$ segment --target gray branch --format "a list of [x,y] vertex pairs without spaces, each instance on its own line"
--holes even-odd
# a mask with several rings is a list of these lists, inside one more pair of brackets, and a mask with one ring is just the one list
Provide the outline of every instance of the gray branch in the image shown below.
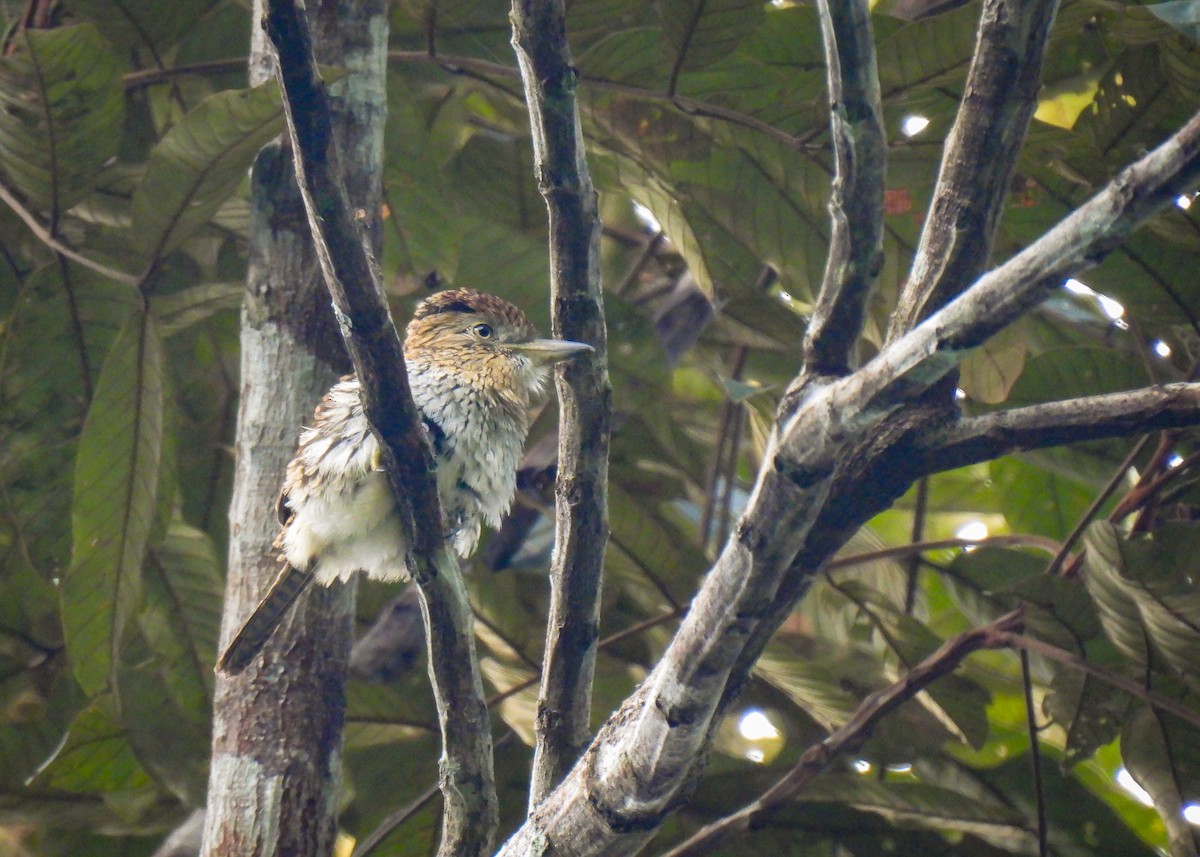
[[916,399],[957,365],[968,351],[1036,305],[1070,275],[1097,262],[1133,229],[1200,180],[1200,114],[1159,147],[1126,170],[1096,196],[1020,254],[1001,266],[850,376],[827,383],[801,378],[783,399],[748,506],[661,660],[645,681],[604,726],[579,763],[500,852],[506,855],[525,854],[535,843],[558,854],[628,854],[645,844],[669,812],[690,796],[718,718],[747,679],[751,665],[821,566],[865,520],[889,505],[927,471],[911,452],[919,437],[942,424],[945,410],[922,407]]
[[983,416],[961,419],[918,438],[917,454],[926,457],[930,473],[990,460],[1014,452],[1101,439],[1129,436],[1156,430],[1186,427],[1195,424],[1200,416],[1200,383],[1174,383],[1161,386],[1036,405]]
[[[458,565],[446,544],[432,458],[411,394],[401,345],[376,272],[368,256],[361,228],[341,180],[340,157],[332,134],[327,92],[314,64],[308,26],[296,0],[269,0],[265,26],[279,57],[279,74],[297,174],[320,262],[362,389],[364,408],[382,447],[383,459],[410,542],[409,568],[420,590],[429,648],[429,668],[443,736],[442,787],[445,803],[440,854],[486,854],[495,833],[498,813],[493,772],[490,727],[474,645],[471,615]],[[386,26],[375,28],[371,36],[386,42]]]
[[531,808],[560,781],[590,739],[591,695],[599,627],[600,586],[607,532],[607,480],[612,391],[607,371],[606,336],[599,268],[600,225],[596,197],[587,166],[575,90],[578,81],[567,46],[563,0],[514,0],[512,7],[513,43],[521,70],[530,120],[538,185],[549,210],[553,335],[592,344],[596,351],[559,368],[555,377],[560,406],[555,549],[551,565],[551,594],[545,658],[536,721],[537,740],[530,792]]
[[809,326],[805,344],[805,372],[817,375],[844,375],[849,369],[853,349],[861,330],[865,304],[882,262],[883,211],[887,150],[869,5],[865,0],[838,2],[819,1],[830,101],[830,122],[835,158],[835,170],[829,205],[832,222],[831,236],[823,282]]
[[975,280],[988,264],[1002,208],[1007,198],[1014,170],[1035,106],[1048,34],[1058,5],[1057,0],[986,0],[983,6],[976,49],[959,112],[944,149],[942,165],[909,278],[892,317],[888,340],[899,338]]

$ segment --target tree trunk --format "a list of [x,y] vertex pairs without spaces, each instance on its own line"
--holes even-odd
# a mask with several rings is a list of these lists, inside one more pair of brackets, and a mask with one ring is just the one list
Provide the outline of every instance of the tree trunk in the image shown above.
[[[345,675],[353,616],[353,586],[314,587],[248,670],[234,678],[218,677],[214,704],[213,745],[204,855],[330,854],[336,833],[336,792],[340,767]],[[254,607],[279,568],[272,542],[278,530],[274,503],[300,427],[311,420],[313,408],[332,380],[349,366],[314,256],[308,224],[295,182],[290,152],[276,144],[260,154],[253,173],[251,256],[241,335],[241,400],[235,445],[236,460],[223,643]],[[380,0],[319,6],[311,16],[319,60],[351,70],[335,89],[335,126],[345,155],[347,189],[355,204],[374,217],[379,212],[385,97],[386,13]],[[251,77],[259,83],[273,74],[274,56],[259,27],[254,28]],[[255,3],[255,20],[261,19],[261,3]]]

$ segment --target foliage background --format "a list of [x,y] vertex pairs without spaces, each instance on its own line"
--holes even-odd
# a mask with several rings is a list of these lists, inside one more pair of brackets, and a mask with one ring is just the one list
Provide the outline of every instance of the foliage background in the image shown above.
[[[282,129],[277,95],[244,87],[250,15],[234,0],[138,4],[75,0],[56,6],[46,28],[22,28],[17,4],[3,5],[9,34],[0,72],[0,548],[0,847],[15,853],[148,853],[203,797],[230,474],[227,449],[237,408],[237,319],[246,264],[246,172],[257,149]],[[577,0],[568,15],[593,173],[602,192],[605,278],[618,430],[612,443],[611,527],[602,633],[595,705],[597,723],[628,693],[656,658],[745,495],[780,387],[796,372],[805,321],[824,265],[830,168],[823,61],[813,9],[794,3]],[[696,800],[667,826],[663,844],[751,799],[873,689],[889,683],[949,635],[1028,603],[1029,634],[1200,711],[1195,698],[1200,629],[1192,438],[1173,435],[1145,444],[1131,464],[1148,474],[1179,457],[1162,482],[1133,495],[1124,463],[1134,440],[1042,452],[936,476],[860,533],[846,551],[869,560],[827,573],[767,650],[743,706],[765,712],[777,734],[751,741],[728,720]],[[531,175],[527,129],[504,4],[397,2],[392,15],[384,269],[399,319],[430,285],[474,285],[517,301],[546,329],[545,213]],[[742,846],[748,853],[1032,853],[1035,799],[1020,661],[1008,652],[983,654],[883,724],[853,765],[838,767]],[[1195,21],[1163,21],[1163,8],[1081,0],[1062,3],[1046,63],[1043,102],[1003,214],[998,259],[1029,242],[1200,107]],[[1188,376],[1200,348],[1197,216],[1181,205],[1136,235],[1087,276],[1087,284],[1124,308],[1066,290],[963,365],[964,406],[976,411],[1129,388]],[[1196,727],[1073,667],[1032,659],[1051,846],[1056,854],[1194,853],[1197,838],[1181,812],[1200,797]],[[885,260],[859,356],[872,355],[909,264],[973,48],[978,6],[878,4],[875,27],[890,148]],[[551,413],[534,426],[521,510],[476,558],[470,580],[488,680],[497,696],[535,677],[543,634]],[[359,839],[434,783],[438,740],[423,670],[387,682],[350,682],[343,829]],[[535,689],[497,702],[497,730],[517,732],[496,759],[505,826],[522,819]],[[949,537],[970,521],[1022,537],[1004,546],[926,551],[921,562],[874,555],[884,546]],[[1135,515],[1087,530],[1085,563],[1072,574],[1045,575],[1049,558],[1088,516],[1103,518],[1125,496]],[[435,800],[376,853],[426,853],[436,833]],[[393,591],[366,584],[358,602],[364,630]],[[1153,796],[1158,812],[1139,804],[1115,779],[1122,766]],[[900,129],[915,114],[930,122],[911,138]],[[1116,491],[1096,512],[1088,508],[1114,478]]]

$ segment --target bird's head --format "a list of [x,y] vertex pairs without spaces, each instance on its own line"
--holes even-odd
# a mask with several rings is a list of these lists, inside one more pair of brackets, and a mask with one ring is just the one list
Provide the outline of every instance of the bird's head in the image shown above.
[[515,398],[526,404],[541,391],[554,363],[593,349],[587,344],[566,340],[538,338],[536,330],[522,311],[506,300],[470,288],[460,288],[433,294],[418,306],[407,328],[404,358],[417,369],[442,370],[473,387]]

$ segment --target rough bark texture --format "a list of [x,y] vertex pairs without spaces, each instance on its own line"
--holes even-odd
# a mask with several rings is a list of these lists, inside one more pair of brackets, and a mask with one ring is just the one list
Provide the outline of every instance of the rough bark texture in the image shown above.
[[[343,710],[343,685],[353,612],[353,587],[314,589],[265,648],[262,657],[239,677],[218,676],[214,703],[213,750],[203,852],[208,855],[325,855],[334,843]],[[241,399],[236,440],[236,465],[227,592],[222,638],[225,642],[257,602],[279,568],[271,542],[279,529],[274,509],[285,466],[294,451],[297,433],[330,383],[348,365],[316,263],[288,152],[274,145],[261,154],[253,173],[251,261],[243,313]],[[358,71],[345,79],[337,104],[337,126],[355,153],[356,172],[349,180],[351,192],[365,211],[378,211],[383,88],[380,82],[385,45],[379,37],[383,3],[370,1],[320,10],[315,27],[323,60]],[[260,30],[256,30],[251,75],[260,82],[271,75],[269,55]]]
[[599,268],[600,224],[595,193],[586,162],[579,115],[574,94],[577,82],[566,39],[563,0],[515,0],[512,7],[513,41],[522,73],[530,116],[537,180],[549,212],[550,253],[553,335],[592,344],[597,351],[561,367],[555,376],[560,406],[555,549],[551,567],[552,590],[545,656],[536,722],[537,738],[529,805],[535,806],[573,765],[590,738],[591,694],[599,629],[600,588],[607,534],[607,481],[612,392],[607,370],[606,337]]
[[[302,8],[295,0],[268,0],[265,27],[279,55],[279,75],[297,175],[321,269],[361,385],[364,410],[381,445],[381,457],[409,536],[408,568],[419,589],[429,648],[429,670],[443,738],[441,784],[445,805],[439,854],[460,856],[488,853],[497,825],[498,810],[494,782],[490,726],[474,644],[472,616],[458,565],[447,544],[430,448],[410,391],[402,347],[374,265],[367,252],[360,223],[368,211],[378,214],[378,196],[371,209],[360,209],[342,180],[343,169],[362,166],[349,146],[344,157],[333,130],[328,95],[318,73]],[[387,27],[382,13],[372,31],[380,40],[378,90],[381,99]],[[378,149],[372,164],[377,179],[381,172]]]
[[957,120],[945,144],[943,160],[930,211],[914,259],[910,277],[891,320],[888,339],[895,340],[967,287],[988,264],[1002,208],[1036,103],[1045,48],[1058,0],[985,0],[976,48]]
[[805,372],[816,375],[840,375],[849,370],[868,295],[882,263],[883,212],[887,151],[869,5],[865,0],[834,2],[818,2],[827,64],[831,132],[836,162],[830,200],[831,236],[823,282],[807,333],[805,345]]
[[[570,774],[499,853],[630,854],[645,843],[670,812],[689,796],[719,714],[746,679],[755,659],[820,567],[855,529],[898,497],[930,465],[914,453],[921,438],[953,419],[945,410],[913,404],[957,366],[968,350],[1018,318],[1060,286],[1065,276],[1094,264],[1136,226],[1200,180],[1200,114],[1173,137],[1123,173],[1104,190],[1027,249],[985,277],[854,374],[829,382],[801,375],[782,400],[754,491],[733,535],[692,604],[674,640],[650,676],[604,727]],[[1161,402],[1150,399],[1143,414],[1149,420],[1162,412]],[[1114,435],[1130,428],[1113,422]]]

